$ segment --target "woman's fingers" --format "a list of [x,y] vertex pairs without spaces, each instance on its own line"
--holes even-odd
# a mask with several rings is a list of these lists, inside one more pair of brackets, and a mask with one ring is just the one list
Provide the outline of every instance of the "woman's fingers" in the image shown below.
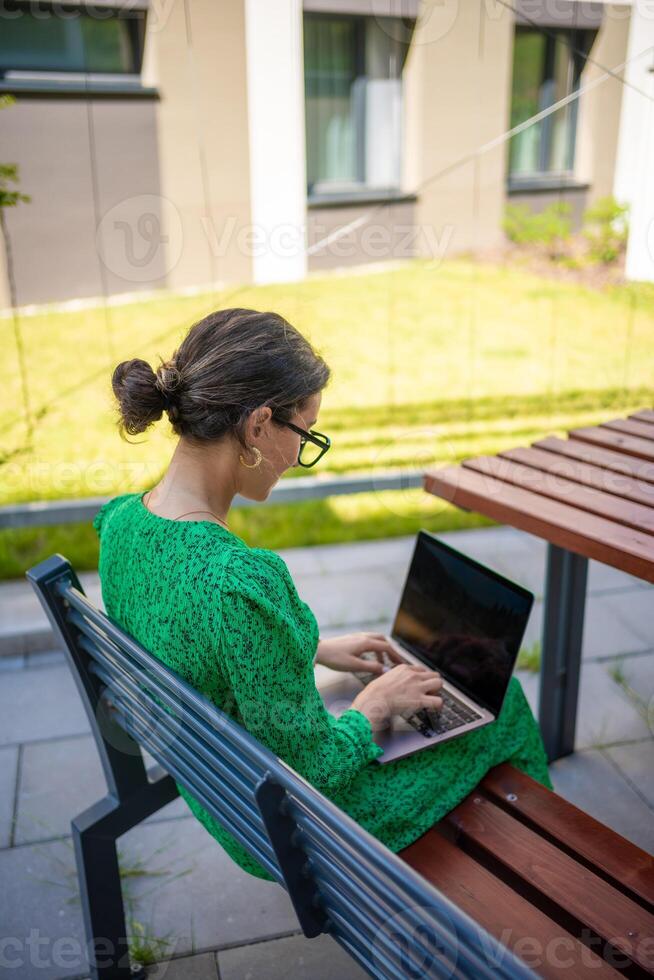
[[424,708],[433,708],[436,710],[440,710],[441,706],[442,708],[443,701],[442,697],[436,696],[431,696],[427,695],[423,697],[425,701]]
[[395,663],[400,663],[404,662],[402,657],[400,656],[395,647],[389,639],[382,634],[368,633],[363,635],[361,642],[361,650],[364,652],[369,650],[375,652],[381,658],[380,662],[383,662],[383,653],[388,654],[389,659]]
[[381,675],[386,671],[382,661],[378,660],[365,660],[354,656],[352,663],[352,670],[365,672],[369,672],[376,675]]

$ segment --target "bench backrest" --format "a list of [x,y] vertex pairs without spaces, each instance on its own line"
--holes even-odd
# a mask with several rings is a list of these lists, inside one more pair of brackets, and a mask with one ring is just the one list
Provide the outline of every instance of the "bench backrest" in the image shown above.
[[171,778],[186,787],[211,814],[287,889],[306,937],[328,932],[374,977],[534,977],[533,973],[503,946],[399,858],[213,704],[136,641],[88,600],[69,561],[55,554],[26,573],[66,654],[96,740],[111,799],[128,807],[132,798],[150,785],[140,746],[146,749]]

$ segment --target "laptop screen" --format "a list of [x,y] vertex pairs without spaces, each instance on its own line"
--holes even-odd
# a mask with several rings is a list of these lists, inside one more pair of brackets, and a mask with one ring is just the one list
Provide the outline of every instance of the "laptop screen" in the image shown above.
[[494,714],[499,713],[524,633],[533,601],[533,594],[443,543],[427,532],[419,531],[403,593],[392,631],[392,637],[422,661]]

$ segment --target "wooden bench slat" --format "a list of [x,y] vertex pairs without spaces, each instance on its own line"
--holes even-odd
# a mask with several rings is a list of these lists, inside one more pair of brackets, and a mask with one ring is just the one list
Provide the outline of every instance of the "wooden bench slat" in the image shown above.
[[570,439],[575,439],[622,452],[628,455],[644,459],[650,461],[654,461],[654,445],[648,440],[625,434],[607,428],[599,427],[582,428],[570,430],[568,434]]
[[464,467],[448,467],[438,470],[430,470],[424,474],[425,489],[462,508],[477,511],[501,523],[508,524],[542,537],[558,546],[600,561],[654,583],[654,544],[651,536],[520,488]]
[[532,443],[533,447],[547,451],[557,455],[584,461],[605,469],[628,475],[640,482],[650,483],[654,484],[654,464],[648,462],[639,458],[633,457],[604,448],[592,446],[585,442],[574,440],[565,440],[554,437],[547,437]]
[[500,452],[499,456],[550,474],[563,477],[580,484],[642,504],[649,507],[654,507],[654,485],[642,484],[626,474],[617,472],[575,459],[562,456],[532,446],[517,448]]
[[562,846],[573,850],[619,887],[624,887],[644,902],[649,910],[654,912],[654,857],[641,849],[569,802],[528,777],[521,771],[505,763],[490,770],[480,785],[486,794],[510,813],[527,819],[530,826],[535,827]]
[[574,976],[610,978],[616,980],[618,973],[596,953],[539,909],[527,902],[508,885],[442,835],[437,829],[431,829],[398,855],[482,926],[520,955],[520,941],[526,937],[544,951],[550,951],[550,959],[545,955],[536,962],[525,957],[527,964],[536,970],[540,976],[560,980],[561,970],[556,954],[569,962]]
[[609,428],[613,431],[623,432],[630,435],[652,441],[654,441],[654,429],[651,424],[643,421],[631,419],[617,419],[601,423],[601,427]]
[[654,916],[588,869],[484,797],[473,794],[444,818],[466,843],[492,862],[494,868],[504,869],[520,879],[528,889],[539,893],[548,908],[550,903],[575,919],[581,927],[586,926],[645,970],[654,971],[654,947],[644,939],[654,936]]
[[509,459],[492,456],[483,456],[464,461],[463,466],[470,469],[496,477],[500,480],[590,513],[629,527],[654,535],[654,508],[631,502],[596,489],[586,487],[576,482],[535,469]]
[[647,422],[654,425],[654,410],[649,409],[645,409],[634,413],[628,417],[638,420]]

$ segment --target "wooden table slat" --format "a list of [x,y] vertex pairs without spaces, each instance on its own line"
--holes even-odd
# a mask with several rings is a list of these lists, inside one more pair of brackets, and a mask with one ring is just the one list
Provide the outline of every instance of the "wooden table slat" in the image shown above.
[[651,441],[622,433],[602,426],[570,430],[568,434],[570,439],[574,439],[596,445],[601,446],[649,461],[654,461],[654,445]]
[[576,508],[550,499],[463,467],[448,467],[426,472],[424,476],[424,489],[464,509],[475,510],[501,523],[508,524],[542,537],[556,545],[605,563],[650,582],[654,582],[654,550],[652,537],[602,518],[580,511]]
[[587,926],[646,970],[654,971],[654,948],[641,940],[654,935],[654,916],[592,872],[526,826],[519,823],[491,801],[473,795],[453,810],[444,820],[466,840],[466,846],[472,845],[479,860],[489,859],[494,868],[503,868],[520,878],[528,889],[533,890],[583,925]]
[[574,482],[650,507],[654,507],[654,485],[640,483],[630,476],[575,459],[562,456],[533,446],[517,448],[500,452],[499,456],[550,474],[568,479]]
[[649,409],[645,409],[632,414],[628,417],[638,420],[647,422],[654,425],[654,410]]
[[654,464],[639,458],[633,457],[601,447],[593,446],[585,442],[574,440],[565,440],[552,436],[537,441],[532,444],[534,448],[538,448],[556,455],[583,461],[611,471],[628,475],[642,483],[649,483],[654,484]]
[[[478,923],[520,955],[520,941],[526,937],[544,950],[558,949],[561,957],[569,963],[574,976],[609,978],[616,980],[618,973],[607,963],[539,909],[532,905],[435,829],[431,829],[414,843],[400,852],[399,856],[474,919]],[[537,962],[525,960],[540,976],[560,980],[561,966],[556,957],[541,956]]]
[[490,770],[480,785],[487,795],[510,813],[528,820],[530,825],[545,833],[559,845],[564,844],[593,865],[598,872],[627,889],[645,904],[650,911],[654,911],[654,857],[558,795],[535,781],[511,765],[505,763]]
[[612,430],[621,432],[651,441],[654,441],[654,426],[647,422],[633,419],[616,419],[601,424],[601,426]]
[[[535,469],[509,459],[492,456],[484,456],[464,461],[463,467],[493,476],[504,482],[574,507],[581,511],[596,515],[654,536],[654,511],[652,507],[632,502],[547,472]],[[654,561],[654,539],[652,545],[652,555]]]

